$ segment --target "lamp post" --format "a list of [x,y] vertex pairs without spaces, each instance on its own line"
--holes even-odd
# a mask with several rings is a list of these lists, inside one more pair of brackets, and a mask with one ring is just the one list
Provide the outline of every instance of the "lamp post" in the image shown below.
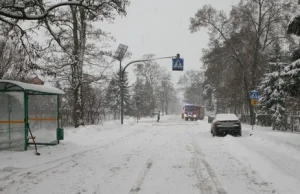
[[120,62],[119,65],[120,63],[119,78],[119,84],[121,96],[121,124],[123,124],[123,104],[124,90],[123,92],[124,88],[124,83],[122,71],[122,61],[127,51],[128,48],[129,47],[123,44],[119,44],[119,45],[116,52],[115,53],[114,58]]
[[175,58],[180,58],[180,55],[178,54],[175,56],[165,57],[148,59],[138,60],[132,61],[127,64],[123,69],[122,66],[122,61],[127,51],[128,47],[128,46],[121,44],[118,47],[116,52],[115,53],[114,58],[120,62],[120,75],[119,75],[121,98],[121,124],[123,124],[123,119],[124,109],[123,111],[124,103],[124,77],[125,71],[127,67],[134,63],[151,61],[164,59]]

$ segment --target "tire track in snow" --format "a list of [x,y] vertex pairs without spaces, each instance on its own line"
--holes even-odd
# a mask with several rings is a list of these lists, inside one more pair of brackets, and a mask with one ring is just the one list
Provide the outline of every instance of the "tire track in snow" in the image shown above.
[[[60,174],[64,174],[63,173],[68,171],[67,169],[73,168],[78,165],[78,164],[75,159],[71,159],[73,160],[66,161],[56,164],[52,166],[48,166],[46,169],[42,169],[40,170],[34,169],[33,171],[29,171],[18,174],[18,176],[12,178],[9,178],[0,182],[0,193],[11,188],[19,187],[17,188],[19,193],[25,193],[29,192],[29,188],[33,187],[28,185],[36,185],[43,180],[39,177],[40,175],[48,173],[48,177],[56,173],[60,172]],[[6,191],[5,193],[9,193],[10,192]]]
[[[104,180],[107,184],[111,183],[111,179],[115,178],[116,177],[121,176],[124,171],[128,171],[128,168],[130,168],[130,163],[134,161],[140,157],[144,152],[147,153],[145,150],[147,150],[148,146],[152,144],[154,137],[160,134],[162,132],[160,131],[155,131],[155,133],[148,135],[141,141],[141,145],[139,145],[129,150],[129,152],[124,153],[119,161],[118,165],[115,164],[112,166],[109,165],[104,167],[109,170],[106,176],[105,176]],[[94,188],[94,193],[98,193],[101,187],[100,184],[96,184]],[[115,184],[115,188],[118,188],[117,184],[116,186]],[[80,184],[80,182],[77,183]]]
[[[150,150],[154,152],[154,154],[149,158],[137,177],[136,181],[135,182],[131,188],[129,192],[129,194],[134,194],[138,193],[142,190],[142,186],[144,183],[146,178],[149,173],[150,169],[153,167],[154,161],[155,156],[159,154],[159,153],[152,150]],[[169,142],[177,138],[178,138],[179,134],[176,134],[176,135],[168,139],[163,143],[155,148],[159,150],[161,149],[161,148],[166,146]]]
[[[216,194],[214,193],[221,194],[228,194],[222,186],[213,170],[209,164],[204,158],[205,156],[201,151],[193,136],[187,130],[187,132],[192,142],[190,147],[188,144],[187,148],[193,155],[193,157],[191,163],[191,167],[193,168],[197,178],[198,182],[197,181],[197,186],[201,192],[201,193],[206,194]],[[205,173],[209,177],[205,178]]]
[[[210,158],[207,159],[214,168],[220,178],[222,182],[226,187],[227,192],[230,193],[275,193],[276,189],[273,186],[272,182],[266,180],[259,176],[259,173],[250,166],[246,165],[235,157],[235,156],[228,152],[228,149],[224,144],[221,148],[217,146],[213,148],[209,148],[208,152],[212,154]],[[240,186],[237,188],[231,185],[232,182]]]
[[[85,153],[97,150],[98,149],[105,148],[109,148],[113,146],[117,145],[129,139],[127,138],[138,133],[143,132],[142,130],[139,130],[132,133],[130,133],[126,135],[103,145],[94,147],[94,148],[89,149],[78,152],[67,156],[39,164],[30,166],[25,168],[19,168],[10,174],[9,174],[2,178],[0,178],[0,182],[13,178],[15,176],[21,176],[39,167],[44,167],[42,166],[47,165],[55,163],[59,163],[60,164],[56,165],[58,167],[75,159],[79,157],[82,157]],[[42,170],[45,172],[46,172],[53,169],[52,167],[47,170],[47,169]],[[7,168],[9,167],[5,167],[5,169]]]
[[[126,135],[103,145],[90,149],[85,150],[68,156],[60,159],[54,160],[41,164],[25,169],[21,169],[17,171],[6,177],[9,182],[6,182],[2,188],[1,185],[4,181],[0,181],[0,192],[9,188],[18,186],[23,192],[28,184],[36,184],[36,180],[39,180],[39,175],[46,174],[44,175],[50,176],[54,173],[60,175],[58,174],[69,173],[65,170],[79,165],[79,167],[88,167],[86,162],[79,164],[77,161],[84,157],[84,155],[90,152],[96,151],[103,148],[108,149],[120,144],[126,141],[129,141],[131,136],[139,133],[145,130],[139,130],[132,133]],[[138,155],[142,151],[143,147],[138,147],[132,150],[131,150],[129,155],[126,154],[122,156],[127,156],[126,161],[127,163],[131,160],[133,156]],[[150,144],[153,137],[148,136],[142,141],[145,143]],[[81,178],[77,185],[80,185],[86,177],[81,176]],[[122,168],[118,168],[114,173],[118,173]],[[151,135],[155,136],[160,132],[158,131]],[[35,181],[23,181],[29,179]],[[63,165],[65,167],[61,169]],[[21,192],[19,193],[25,193]],[[112,170],[114,169],[109,169]]]
[[[68,189],[79,193],[84,192],[90,193],[94,189],[93,193],[97,193],[101,188],[92,188],[81,185],[87,180],[93,179],[99,176],[95,172],[93,168],[94,162],[97,162],[98,159],[102,160],[102,157],[99,158],[99,154],[93,152],[102,152],[99,150],[94,150],[88,153],[82,154],[76,158],[75,162],[77,163],[75,171],[79,169],[83,171],[74,182],[70,185]],[[110,165],[104,167],[108,172],[109,175],[106,181],[115,176],[119,176],[122,169],[127,168],[127,163],[129,163],[133,158],[137,156],[144,150],[144,145],[151,144],[153,137],[147,136],[141,140],[143,146],[139,146],[132,149],[127,153],[121,156],[119,165],[115,166],[108,166]],[[71,168],[67,166],[61,170],[61,166],[57,165],[57,169],[52,168],[55,174],[53,175],[58,175],[58,177],[63,177],[61,176],[72,171],[75,169],[65,171],[66,168]],[[119,149],[111,146],[107,147],[104,147],[106,152],[110,152],[111,149]],[[43,171],[40,174],[46,173],[47,177],[52,176],[53,172]],[[85,159],[81,160],[81,159],[86,156],[90,157],[90,161],[86,161]],[[152,136],[156,136],[159,132],[155,132]],[[123,145],[124,141],[118,145],[119,147]],[[128,137],[128,142],[130,139]],[[45,182],[47,180],[42,180]]]
[[[231,139],[232,141],[227,141],[223,146],[227,151],[244,164],[248,165],[251,169],[255,169],[254,170],[256,177],[262,177],[261,179],[267,180],[265,182],[271,184],[270,188],[275,191],[271,193],[288,193],[290,194],[295,193],[299,193],[299,176],[297,165],[291,165],[291,163],[286,163],[286,161],[289,161],[289,158],[282,154],[277,152],[277,149],[273,149],[271,145],[268,149],[263,143],[261,144],[258,142],[253,143],[253,138],[245,138],[243,139]],[[295,166],[294,172],[291,167]],[[292,161],[294,162],[299,164],[299,161]],[[236,147],[239,149],[230,149]],[[294,186],[298,184],[298,188]],[[257,165],[261,163],[263,165]]]
[[142,185],[148,174],[150,170],[153,165],[153,163],[152,159],[148,159],[142,170],[138,176],[137,180],[131,189],[129,193],[130,194],[134,194],[139,193],[139,192],[141,189]]
[[[296,170],[295,172],[295,169],[297,169],[297,164],[298,166],[299,162],[298,158],[292,157],[294,156],[287,155],[284,157],[280,154],[282,153],[276,153],[276,150],[272,150],[272,153],[270,153],[270,149],[263,149],[261,148],[265,145],[260,145],[259,148],[257,143],[255,146],[250,146],[248,142],[244,142],[242,143],[239,141],[236,142],[239,146],[243,146],[246,149],[250,150],[252,152],[257,154],[263,158],[264,158],[270,161],[272,165],[274,165],[283,172],[293,177],[298,180],[300,180],[300,176],[298,172],[300,171]],[[262,143],[260,142],[255,142],[258,143]],[[275,153],[278,155],[273,154]]]
[[[215,168],[214,172],[218,175],[219,179],[226,189],[226,193],[275,193],[276,191],[271,182],[265,180],[260,177],[258,172],[248,166],[247,166],[240,161],[233,155],[228,152],[228,148],[224,145],[223,137],[221,138],[212,138],[211,135],[200,133],[199,138],[194,138],[195,145],[199,147],[199,145],[207,146],[206,148],[210,154],[208,158],[202,151],[202,157],[206,157],[206,161],[208,165]],[[240,189],[230,185],[232,181],[239,182]],[[204,126],[208,129],[210,128],[210,125],[205,123],[208,126]],[[238,138],[234,140],[241,140]],[[199,125],[204,123],[198,123]],[[209,133],[207,130],[205,133]],[[210,136],[212,139],[208,139]],[[192,137],[193,132],[190,136]],[[202,144],[198,143],[201,142]]]
[[[116,176],[123,167],[127,167],[128,165],[134,158],[135,157],[139,156],[146,148],[147,150],[147,146],[151,144],[153,140],[153,137],[157,136],[157,135],[161,132],[157,131],[149,137],[150,136],[145,137],[142,142],[141,146],[138,146],[132,149],[127,153],[123,154],[121,158],[120,163],[118,166],[115,166],[110,168],[113,173],[112,175],[107,178],[110,178]],[[117,170],[114,170],[115,169]]]

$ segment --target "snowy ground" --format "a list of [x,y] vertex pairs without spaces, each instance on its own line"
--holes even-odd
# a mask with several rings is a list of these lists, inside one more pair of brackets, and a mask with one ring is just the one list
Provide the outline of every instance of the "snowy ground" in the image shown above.
[[300,190],[300,135],[291,133],[275,132],[267,128],[254,128],[254,134],[250,137],[251,127],[247,125],[243,125],[243,137],[213,137],[209,134],[210,126],[206,120],[194,122],[181,120],[179,116],[163,116],[160,123],[156,123],[154,119],[144,119],[137,124],[133,121],[127,121],[124,126],[114,123],[107,123],[103,126],[93,126],[77,129],[69,129],[65,131],[65,140],[60,145],[53,147],[45,147],[38,149],[42,156],[35,156],[33,151],[21,152],[0,152],[0,194],[23,194],[27,193],[34,194],[62,193],[67,194],[133,194],[137,193],[154,194],[186,194],[200,193],[205,194],[230,194],[267,193],[298,194]]

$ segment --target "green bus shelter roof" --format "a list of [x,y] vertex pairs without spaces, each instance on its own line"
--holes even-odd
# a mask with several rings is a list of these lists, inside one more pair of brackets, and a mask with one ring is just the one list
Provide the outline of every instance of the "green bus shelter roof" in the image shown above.
[[61,90],[57,88],[50,86],[40,85],[25,83],[17,81],[7,80],[0,80],[0,92],[3,91],[26,91],[33,94],[54,94],[61,95],[65,94],[64,91]]

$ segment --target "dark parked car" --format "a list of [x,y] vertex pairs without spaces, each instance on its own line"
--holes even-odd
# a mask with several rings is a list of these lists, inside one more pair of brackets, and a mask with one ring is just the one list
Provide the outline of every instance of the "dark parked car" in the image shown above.
[[238,117],[234,114],[217,114],[212,122],[211,127],[211,132],[213,136],[221,135],[230,134],[241,136],[242,134],[242,130],[241,123]]

